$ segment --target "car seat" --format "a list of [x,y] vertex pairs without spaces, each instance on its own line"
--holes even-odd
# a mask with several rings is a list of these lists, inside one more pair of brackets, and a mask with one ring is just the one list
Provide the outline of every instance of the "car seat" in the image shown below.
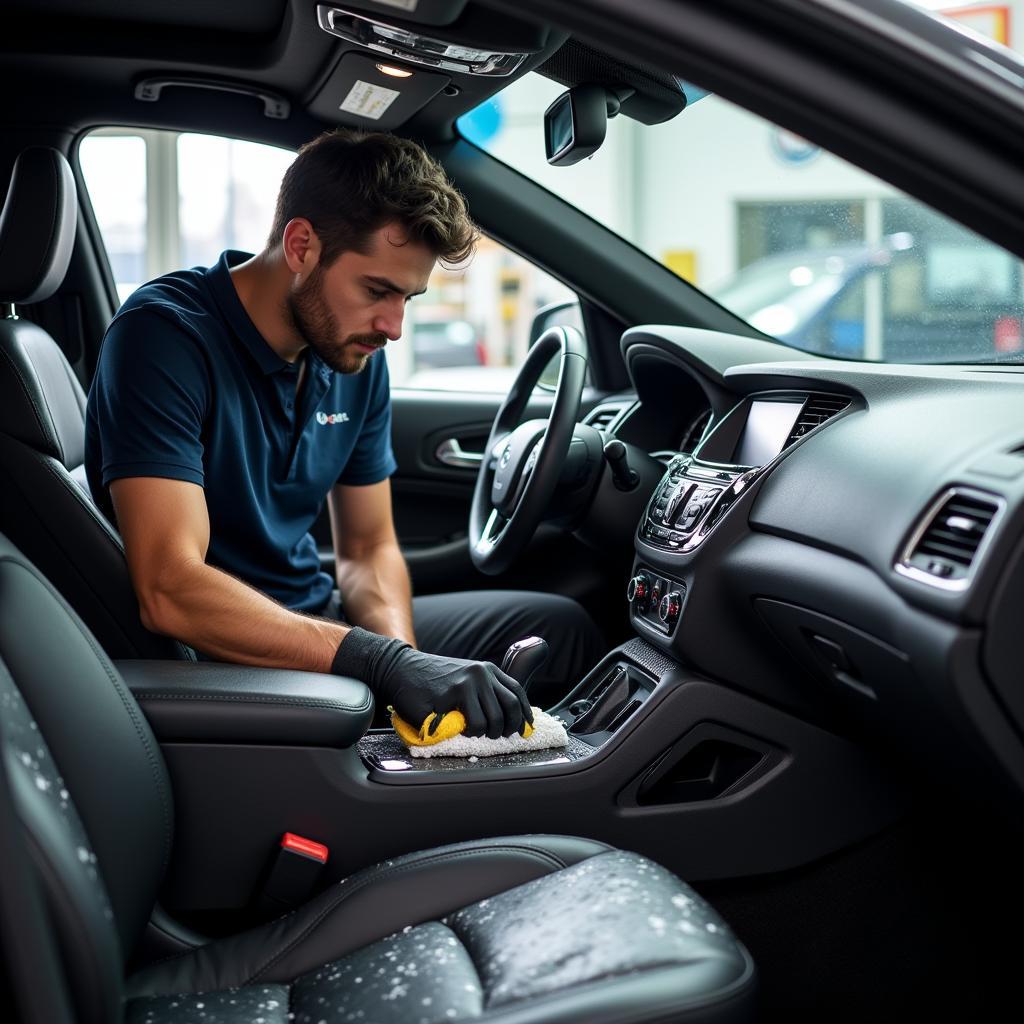
[[78,208],[73,175],[65,157],[52,148],[34,147],[22,151],[15,164],[6,200],[0,215],[0,301],[8,307],[0,323],[0,527],[41,569],[84,620],[111,658],[193,658],[191,650],[179,642],[150,632],[142,624],[121,541],[114,529],[93,503],[84,475],[85,395],[69,363],[53,338],[36,324],[18,317],[15,304],[43,302],[55,293],[65,277],[74,243]]

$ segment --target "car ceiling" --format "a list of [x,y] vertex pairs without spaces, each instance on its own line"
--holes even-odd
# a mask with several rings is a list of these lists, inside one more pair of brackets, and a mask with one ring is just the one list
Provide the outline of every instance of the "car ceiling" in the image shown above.
[[[401,131],[427,141],[450,139],[454,120],[508,84],[510,77],[482,77],[403,65],[416,73],[401,86],[410,99],[399,114],[376,123],[338,110],[339,103],[357,77],[394,88],[395,82],[376,71],[375,62],[401,63],[328,34],[317,25],[317,0],[230,0],[212,5],[205,0],[135,0],[129,5],[111,0],[8,0],[0,49],[5,53],[0,78],[7,95],[19,95],[19,104],[7,108],[7,121],[53,124],[57,111],[61,127],[76,130],[98,124],[151,125],[223,132],[227,123],[238,136],[295,145],[336,124]],[[528,52],[515,78],[537,67],[565,86],[595,80],[631,93],[623,112],[649,123],[667,119],[685,105],[672,77],[651,66],[629,65],[540,23],[462,0],[421,0],[414,12],[403,11],[398,1],[341,0],[336,6],[464,45]],[[163,88],[156,103],[137,98],[139,83],[149,80],[210,81],[251,91],[247,94],[176,86]],[[287,119],[268,117],[258,91],[285,101]]]
[[[1002,57],[963,33],[949,31],[925,13],[892,0],[725,0],[675,0],[639,5],[632,0],[351,0],[334,0],[339,6],[464,45],[530,50],[514,77],[536,68],[564,85],[587,81],[633,90],[622,112],[648,123],[663,120],[679,110],[672,77],[656,68],[667,67],[853,162],[1018,254],[1024,256],[1024,92],[1014,85],[1024,64],[1007,51]],[[0,147],[22,147],[32,134],[45,142],[99,125],[142,125],[218,133],[295,147],[343,119],[338,109],[338,66],[354,62],[349,83],[375,61],[317,27],[315,0],[134,0],[128,5],[109,0],[7,0],[0,44],[0,82],[6,98],[4,120],[18,127]],[[457,96],[442,88],[403,114],[399,123],[361,123],[404,133],[430,145],[451,139],[455,119],[509,83],[510,78],[481,78],[455,73]],[[140,80],[155,76],[170,79],[214,78],[279,96],[289,104],[289,117],[274,119],[255,96],[180,87],[162,89],[158,103],[135,98]]]

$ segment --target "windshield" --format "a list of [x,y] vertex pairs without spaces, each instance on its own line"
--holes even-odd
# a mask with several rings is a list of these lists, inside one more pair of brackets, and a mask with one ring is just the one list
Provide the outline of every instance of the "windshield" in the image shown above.
[[595,155],[572,166],[550,167],[545,158],[543,113],[564,88],[534,72],[458,121],[463,136],[609,227],[756,328],[790,346],[840,358],[892,362],[1009,362],[1024,359],[1024,268],[1017,258],[872,176],[804,140],[713,95],[702,95],[671,121],[649,126],[621,115],[609,120],[607,138]]

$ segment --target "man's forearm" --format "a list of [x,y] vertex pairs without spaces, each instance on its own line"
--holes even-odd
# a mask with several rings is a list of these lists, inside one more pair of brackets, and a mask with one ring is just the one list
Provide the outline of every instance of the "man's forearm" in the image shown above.
[[338,648],[349,628],[342,624],[295,613],[230,575],[195,559],[178,565],[165,572],[162,580],[140,599],[145,624],[152,630],[174,637],[218,659],[252,665],[328,672]]
[[385,543],[368,548],[357,557],[337,559],[337,580],[343,601],[345,617],[348,622],[373,632],[401,639],[415,646],[415,638],[413,629],[410,580],[405,561],[397,544]]

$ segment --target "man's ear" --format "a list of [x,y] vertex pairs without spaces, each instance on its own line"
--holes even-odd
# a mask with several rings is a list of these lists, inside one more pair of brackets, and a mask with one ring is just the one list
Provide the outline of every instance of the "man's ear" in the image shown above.
[[290,271],[294,274],[308,275],[318,265],[321,252],[321,243],[310,222],[304,218],[293,218],[286,226],[283,233],[282,244],[285,261]]

